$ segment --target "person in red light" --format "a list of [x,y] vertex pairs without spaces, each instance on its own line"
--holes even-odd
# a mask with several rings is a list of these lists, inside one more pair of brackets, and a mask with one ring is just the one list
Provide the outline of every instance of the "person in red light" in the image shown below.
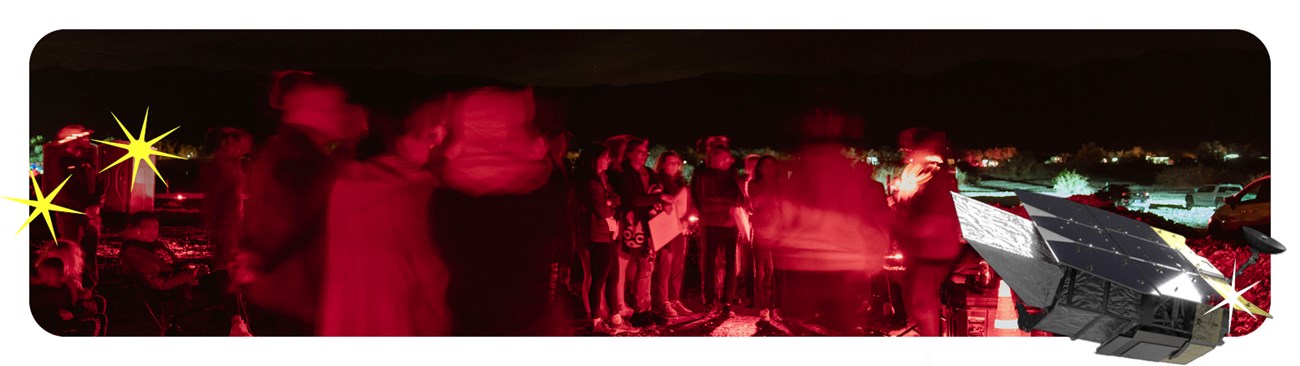
[[647,140],[634,138],[627,142],[622,169],[611,176],[610,182],[620,198],[620,205],[615,216],[619,221],[621,237],[619,241],[622,245],[618,255],[620,267],[624,267],[626,281],[632,281],[633,316],[638,324],[648,324],[648,318],[652,309],[651,287],[655,255],[648,223],[650,219],[664,210],[664,206],[670,203],[672,198],[664,193],[663,185],[658,176],[645,165],[649,157]]
[[944,132],[921,128],[913,128],[901,132],[898,145],[903,149],[905,166],[896,183],[893,208],[896,213],[894,236],[904,257],[905,270],[902,288],[908,315],[917,325],[917,332],[923,336],[941,336],[940,317],[941,306],[939,288],[951,270],[962,248],[960,227],[951,193],[959,190],[955,175],[943,162],[948,146]]
[[613,191],[605,176],[610,164],[609,151],[603,144],[597,144],[583,149],[575,164],[574,174],[576,185],[576,193],[580,202],[580,210],[584,219],[579,226],[579,232],[587,242],[584,246],[589,262],[591,280],[586,292],[585,300],[590,311],[593,332],[615,334],[634,330],[618,314],[624,301],[616,301],[619,293],[616,287],[618,263],[615,242],[618,225],[614,218],[616,208],[619,204],[619,198]]
[[339,83],[312,73],[295,71],[277,73],[272,87],[271,105],[281,112],[282,123],[251,163],[248,179],[245,225],[247,244],[237,261],[235,280],[244,284],[243,291],[249,301],[249,322],[255,335],[309,335],[315,332],[320,289],[326,206],[336,176],[335,155],[340,142],[356,140],[359,131],[358,106],[348,103],[347,94]]
[[213,151],[211,160],[202,165],[200,179],[204,193],[204,219],[209,230],[213,251],[212,268],[215,270],[228,269],[236,253],[242,236],[243,200],[245,182],[244,165],[245,158],[251,151],[251,135],[245,130],[228,127],[209,129],[207,134],[208,146]]
[[[626,304],[626,284],[628,279],[626,273],[627,263],[618,261],[616,255],[614,263],[618,266],[611,269],[612,273],[609,278],[614,290],[606,295],[611,297],[611,305],[615,306],[610,317],[611,323],[617,326],[634,314],[634,310]],[[624,158],[628,143],[634,136],[626,134],[608,137],[604,142],[610,161],[608,168],[603,174],[610,189],[614,189],[613,182],[617,179],[617,175],[622,171]],[[618,234],[619,228],[616,217],[612,229]],[[618,196],[616,192],[611,191],[616,198]]]
[[555,245],[570,236],[569,219],[562,213],[569,201],[567,184],[548,156],[548,147],[534,120],[535,108],[532,88],[487,87],[449,94],[446,147],[437,149],[434,170],[440,185],[428,203],[433,214],[429,220],[434,242],[441,249],[451,274],[446,300],[453,314],[451,335],[529,336],[565,334],[570,331],[553,299]]
[[[703,239],[705,243],[705,250],[702,257],[704,264],[704,299],[711,315],[734,316],[731,306],[735,299],[737,267],[737,243],[739,235],[748,235],[747,222],[742,222],[744,215],[736,215],[744,206],[744,199],[736,172],[732,166],[735,160],[727,146],[714,145],[710,147],[706,154],[708,164],[695,170],[690,193],[695,207],[700,213],[700,222],[703,227]],[[717,279],[719,256],[724,264],[721,294],[718,290]]]
[[[756,301],[756,285],[755,250],[753,240],[740,240],[738,244],[737,253],[738,257],[737,288],[743,295],[739,296],[752,306]],[[749,186],[754,177],[757,164],[761,156],[757,154],[747,154],[742,161],[743,170],[739,176],[742,193],[747,203],[750,197]],[[752,208],[747,205],[745,209],[746,214],[752,214]]]
[[[665,317],[684,316],[694,314],[691,310],[684,306],[680,300],[681,287],[683,282],[687,250],[687,237],[683,235],[677,237],[663,247],[656,254],[652,296],[655,306],[655,312]],[[684,162],[680,155],[672,151],[666,151],[658,157],[656,166],[658,170],[659,180],[664,188],[662,193],[673,198],[688,186],[682,170]],[[686,227],[688,223],[683,222],[681,226]],[[683,206],[677,209],[688,209]]]
[[[760,309],[759,317],[761,321],[781,320],[778,313],[780,296],[774,292],[778,289],[776,283],[772,243],[762,241],[756,234],[753,242],[754,252],[754,307]],[[787,177],[782,175],[776,158],[770,155],[764,155],[757,159],[751,178],[747,185],[747,191],[752,212],[754,231],[757,233],[764,224],[763,220],[767,220],[775,215],[770,209],[773,202],[771,189]],[[765,234],[762,238],[771,237]]]
[[345,164],[340,167],[338,180],[330,197],[327,224],[324,280],[318,334],[328,336],[433,336],[450,334],[451,318],[445,297],[449,273],[430,237],[428,203],[435,186],[434,176],[426,166],[433,150],[446,137],[444,109],[445,100],[436,99],[422,104],[407,116],[378,119],[384,123],[375,126],[388,151],[363,161]]
[[237,312],[239,307],[234,296],[229,293],[230,281],[229,271],[220,270],[212,273],[206,265],[181,263],[181,259],[159,236],[159,218],[151,212],[138,212],[130,215],[119,255],[123,274],[147,304],[147,308],[163,335],[219,335],[246,336],[248,332],[243,318]]
[[862,320],[854,315],[861,302],[858,296],[865,291],[867,277],[883,270],[885,252],[889,245],[888,224],[890,217],[883,186],[872,180],[872,166],[858,163],[844,155],[845,141],[855,137],[862,123],[860,118],[833,108],[820,108],[800,118],[805,141],[785,170],[790,178],[764,183],[759,195],[758,214],[763,216],[755,226],[757,241],[772,249],[773,265],[782,281],[780,290],[782,315],[801,324],[823,326],[833,335],[859,334]]
[[[52,334],[58,335],[87,336],[101,335],[105,318],[90,308],[80,305],[86,292],[80,287],[78,278],[73,284],[70,277],[64,275],[65,267],[64,261],[57,257],[49,257],[37,262],[37,273],[31,281],[29,304],[33,317],[41,328]],[[60,245],[75,246],[75,243],[68,242]]]
[[80,245],[83,257],[81,261],[84,265],[81,281],[87,290],[94,290],[98,281],[98,259],[97,252],[100,229],[100,211],[104,198],[104,181],[98,175],[100,169],[99,152],[98,146],[90,141],[92,131],[80,125],[75,124],[62,127],[56,135],[56,140],[51,145],[56,148],[47,150],[46,174],[43,175],[42,187],[56,187],[67,178],[67,182],[52,203],[85,214],[75,214],[60,212],[53,212],[58,239],[71,241]]

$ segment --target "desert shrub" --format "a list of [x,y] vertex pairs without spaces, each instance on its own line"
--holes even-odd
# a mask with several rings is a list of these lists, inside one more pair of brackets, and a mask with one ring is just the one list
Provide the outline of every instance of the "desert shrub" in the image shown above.
[[981,181],[980,175],[977,172],[965,170],[961,168],[956,169],[955,177],[959,184],[959,188],[963,189],[974,186],[978,186]]
[[1059,193],[1073,195],[1086,195],[1094,192],[1088,183],[1088,178],[1072,170],[1064,170],[1053,179],[1053,190]]

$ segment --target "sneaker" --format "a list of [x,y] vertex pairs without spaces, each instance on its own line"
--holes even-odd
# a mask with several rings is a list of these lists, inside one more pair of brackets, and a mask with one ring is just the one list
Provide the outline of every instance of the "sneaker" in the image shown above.
[[719,315],[721,311],[721,307],[716,304],[707,305],[704,311],[707,317],[715,317]]
[[635,312],[632,308],[627,306],[624,304],[619,311],[618,314],[625,318],[630,317],[635,314]]
[[673,303],[669,302],[663,302],[656,312],[660,315],[668,318],[677,317],[681,315],[673,308]]
[[695,313],[692,311],[679,301],[675,301],[670,303],[671,308],[680,316],[689,316]]
[[772,321],[776,321],[780,322],[785,320],[779,315],[779,313],[778,309],[770,309],[769,313]]
[[627,333],[631,333],[633,334],[641,332],[639,331],[641,330],[632,326],[625,321],[621,315],[615,315],[611,317],[610,322],[613,325],[610,328],[612,335],[616,334]]
[[767,309],[761,309],[759,313],[759,321],[766,322],[771,322],[772,320],[771,316],[770,315],[770,311]]
[[597,319],[593,319],[593,323],[592,332],[596,334],[600,334],[611,335],[616,333],[615,329],[611,328],[609,324],[604,320],[600,318],[595,318]]

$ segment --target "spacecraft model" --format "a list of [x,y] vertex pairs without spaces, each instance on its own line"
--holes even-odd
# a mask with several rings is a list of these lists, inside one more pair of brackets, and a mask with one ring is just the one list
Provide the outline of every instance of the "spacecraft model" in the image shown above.
[[1228,333],[1233,309],[1255,316],[1272,316],[1239,296],[1234,279],[1261,254],[1276,254],[1286,250],[1280,243],[1253,229],[1244,229],[1253,257],[1229,279],[1186,245],[1183,237],[1113,213],[1053,196],[1017,191],[1032,221],[953,192],[963,236],[1018,296],[1019,327],[1023,330],[1039,330],[1099,343],[1096,353],[1153,361],[1187,364],[1223,344],[1223,337]]

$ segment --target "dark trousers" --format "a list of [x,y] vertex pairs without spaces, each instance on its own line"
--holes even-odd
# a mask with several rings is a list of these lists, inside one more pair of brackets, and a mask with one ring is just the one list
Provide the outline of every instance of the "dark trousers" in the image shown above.
[[567,201],[562,183],[554,180],[541,189],[524,195],[471,197],[455,191],[439,190],[431,201],[433,215],[431,229],[436,243],[442,251],[451,274],[447,292],[447,302],[452,314],[452,335],[469,336],[532,336],[558,334],[564,315],[551,299],[554,252],[552,246],[570,234],[565,227],[567,220],[563,215],[548,214],[562,210]]
[[808,320],[816,316],[816,322],[830,329],[842,332],[848,332],[865,321],[856,316],[856,312],[866,291],[866,278],[864,272],[850,271],[803,271],[777,270],[780,280],[781,312],[788,318]]
[[[706,226],[704,231],[705,249],[703,258],[705,270],[703,274],[704,280],[704,299],[706,304],[713,304],[715,300],[725,304],[730,304],[735,298],[735,292],[737,272],[737,249],[738,229],[733,227],[722,227]],[[725,264],[722,276],[722,285],[721,294],[718,293],[718,264],[720,258]]]
[[591,242],[586,245],[590,266],[590,285],[586,295],[587,305],[593,318],[606,318],[610,316],[611,312],[618,304],[605,301],[609,298],[605,294],[615,292],[615,281],[611,281],[612,268],[617,267],[615,254],[613,250],[613,244],[607,243]]
[[754,303],[754,307],[762,309],[772,309],[780,307],[780,302],[779,285],[780,281],[774,268],[774,263],[775,257],[772,249],[754,245],[754,290],[755,296]]
[[667,244],[656,253],[654,275],[654,284],[652,296],[655,306],[661,306],[668,302],[679,301],[685,266],[687,247],[687,241],[685,236],[679,236]]

